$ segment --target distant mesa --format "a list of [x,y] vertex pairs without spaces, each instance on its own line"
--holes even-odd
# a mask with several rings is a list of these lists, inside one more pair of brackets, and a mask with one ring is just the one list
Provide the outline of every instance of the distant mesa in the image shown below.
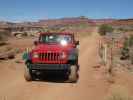
[[3,29],[18,28],[38,28],[50,26],[61,25],[71,25],[83,23],[90,25],[99,25],[104,24],[119,25],[133,25],[133,19],[116,19],[118,20],[114,19],[89,19],[84,16],[79,16],[81,17],[73,17],[65,18],[55,19],[51,19],[43,20],[43,19],[36,22],[24,22],[16,23],[12,22],[0,21],[0,30]]

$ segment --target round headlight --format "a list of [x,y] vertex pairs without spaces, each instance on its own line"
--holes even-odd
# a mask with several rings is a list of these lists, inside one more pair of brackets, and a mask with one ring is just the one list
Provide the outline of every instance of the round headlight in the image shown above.
[[65,40],[61,40],[60,43],[62,46],[66,46],[67,45],[67,41]]

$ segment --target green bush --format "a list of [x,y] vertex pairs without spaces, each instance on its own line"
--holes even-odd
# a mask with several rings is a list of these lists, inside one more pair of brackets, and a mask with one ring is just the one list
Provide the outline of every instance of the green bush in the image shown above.
[[121,55],[121,60],[124,60],[129,58],[129,49],[125,47],[123,48],[122,48],[121,53],[122,57]]
[[125,38],[124,44],[122,49],[121,50],[121,60],[124,60],[129,58],[129,39],[127,38]]
[[123,47],[121,51],[121,58],[122,60],[129,59],[130,59],[132,64],[133,64],[133,35],[131,35],[127,38],[125,38],[124,46]]
[[99,34],[103,36],[104,35],[106,35],[106,33],[113,32],[113,30],[114,30],[112,26],[105,24],[104,24],[100,26],[99,29]]

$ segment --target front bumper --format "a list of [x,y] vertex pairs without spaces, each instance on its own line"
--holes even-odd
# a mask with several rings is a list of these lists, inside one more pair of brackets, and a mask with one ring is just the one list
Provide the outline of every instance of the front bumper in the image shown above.
[[36,70],[68,70],[70,66],[70,64],[30,64],[27,66],[29,69]]

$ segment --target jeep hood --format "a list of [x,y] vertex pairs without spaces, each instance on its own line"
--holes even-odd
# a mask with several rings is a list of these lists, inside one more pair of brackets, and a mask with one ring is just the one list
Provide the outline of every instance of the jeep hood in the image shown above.
[[36,46],[33,50],[34,51],[68,51],[72,49],[73,47],[73,45],[70,45],[70,44],[66,46],[63,46],[59,44],[40,44]]

